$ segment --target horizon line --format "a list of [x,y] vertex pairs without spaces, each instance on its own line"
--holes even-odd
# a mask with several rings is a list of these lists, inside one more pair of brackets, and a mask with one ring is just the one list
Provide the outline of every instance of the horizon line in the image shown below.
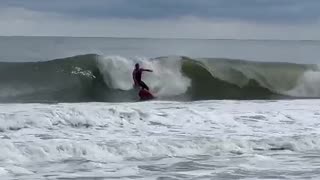
[[246,39],[244,38],[240,38],[236,39],[232,38],[199,38],[179,37],[174,37],[176,38],[170,37],[137,37],[113,36],[74,36],[54,35],[0,35],[0,37],[44,37],[71,38],[105,38],[124,39],[145,39],[172,40],[229,40],[248,41],[320,41],[320,39],[310,40],[312,39],[266,39],[260,38],[262,39],[256,38],[258,39],[250,38]]

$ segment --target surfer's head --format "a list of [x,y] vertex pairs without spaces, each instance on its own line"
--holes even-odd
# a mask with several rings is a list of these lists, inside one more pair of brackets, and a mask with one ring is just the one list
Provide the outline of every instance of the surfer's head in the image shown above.
[[135,66],[136,69],[139,69],[139,63],[136,63]]

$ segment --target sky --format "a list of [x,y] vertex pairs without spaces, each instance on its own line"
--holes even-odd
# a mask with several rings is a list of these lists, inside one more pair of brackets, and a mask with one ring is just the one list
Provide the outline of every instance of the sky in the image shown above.
[[102,37],[135,37],[158,38],[190,38],[213,39],[277,39],[300,40],[320,40],[320,0],[0,0],[0,35],[5,36],[69,36]]

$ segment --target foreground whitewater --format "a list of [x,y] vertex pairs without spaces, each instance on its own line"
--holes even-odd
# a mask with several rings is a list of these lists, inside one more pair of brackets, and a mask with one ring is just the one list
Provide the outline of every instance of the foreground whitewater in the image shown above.
[[0,179],[146,179],[320,179],[320,139],[320,100],[290,100],[268,101],[260,101],[214,101],[182,102],[155,101],[135,103],[78,103],[70,104],[66,103],[58,104],[0,104]]

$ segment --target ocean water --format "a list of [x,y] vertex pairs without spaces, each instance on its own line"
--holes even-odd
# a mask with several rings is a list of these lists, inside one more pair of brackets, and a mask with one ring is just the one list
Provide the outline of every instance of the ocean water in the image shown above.
[[[171,39],[83,38],[60,37],[0,37],[0,179],[196,179],[320,179],[320,122],[320,71],[319,67],[320,43],[316,41],[209,40]],[[147,68],[153,69],[154,73],[145,73],[143,78],[157,98],[151,101],[139,101],[137,90],[133,89],[131,74],[133,66],[137,62]]]

